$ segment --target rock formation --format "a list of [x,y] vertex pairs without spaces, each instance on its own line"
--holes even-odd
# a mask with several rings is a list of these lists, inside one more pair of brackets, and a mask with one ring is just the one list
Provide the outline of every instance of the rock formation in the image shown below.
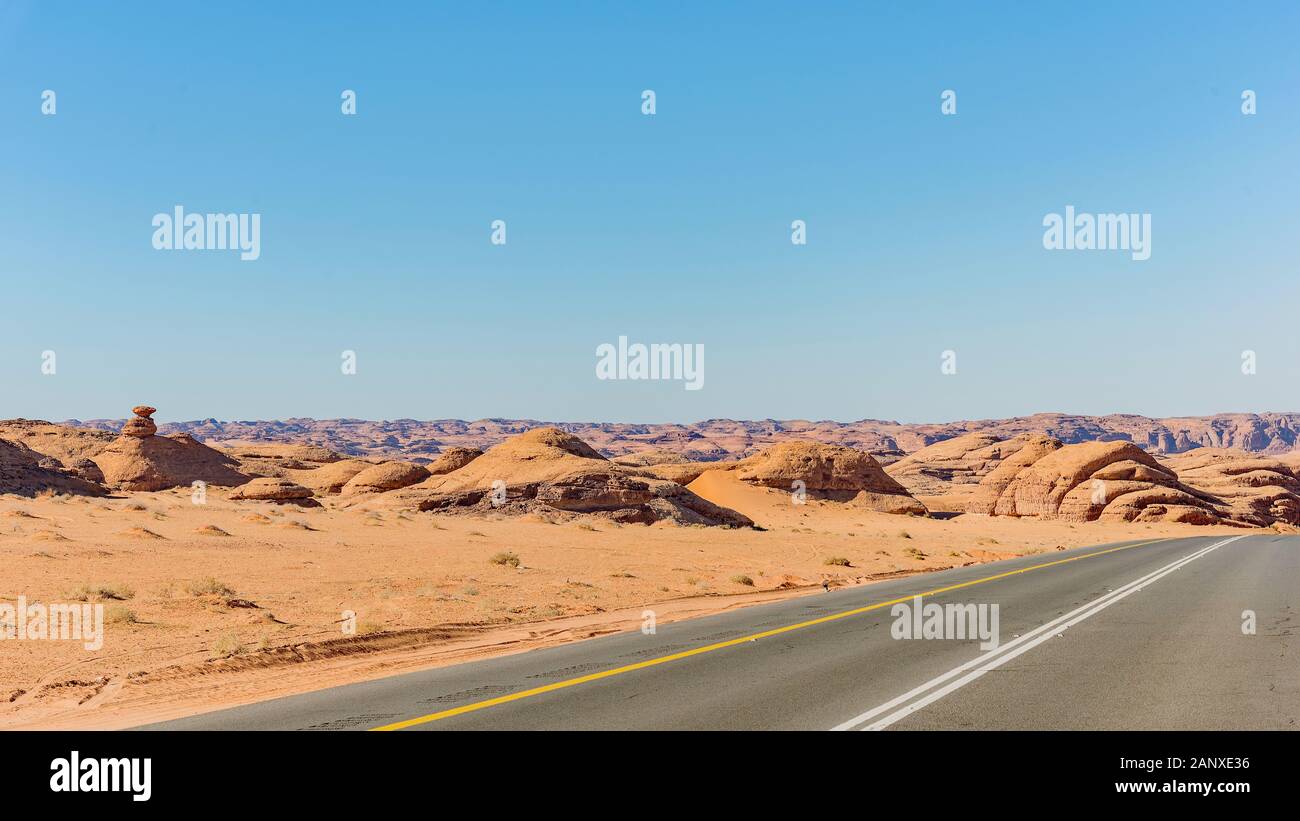
[[240,472],[253,476],[285,476],[287,471],[298,470],[313,470],[325,465],[337,463],[344,458],[327,448],[309,445],[270,443],[223,443],[217,448],[235,458]]
[[967,512],[1089,521],[1103,518],[1130,521],[1172,521],[1199,524],[1221,523],[1230,517],[1211,495],[1182,484],[1173,471],[1160,465],[1153,457],[1130,442],[1088,442],[1064,447],[1049,440],[1034,442],[1006,460],[982,479],[980,491],[968,502]]
[[358,474],[372,467],[372,463],[361,460],[343,460],[322,465],[313,469],[284,469],[280,471],[281,476],[321,494],[339,494],[347,483]]
[[916,496],[936,496],[973,491],[983,477],[993,470],[1006,458],[1037,438],[1034,434],[1022,434],[1008,439],[992,433],[975,432],[944,440],[928,446],[886,466],[884,471]]
[[460,469],[482,455],[483,451],[476,448],[453,447],[444,450],[436,460],[425,466],[431,476],[442,475]]
[[455,511],[459,510],[496,511],[508,513],[541,512],[592,515],[623,523],[650,523],[666,520],[680,523],[747,527],[753,524],[747,517],[706,501],[679,484],[638,474],[632,469],[612,463],[582,441],[556,428],[539,428],[507,440],[457,470],[428,478],[420,484],[384,495],[386,503],[426,510]]
[[91,458],[102,472],[107,486],[114,489],[133,491],[155,491],[191,485],[196,481],[218,486],[235,486],[245,483],[249,477],[239,472],[234,459],[202,444],[187,435],[158,436],[151,432],[157,428],[149,417],[155,409],[145,406],[134,408],[137,415],[123,429],[123,434]]
[[0,422],[0,438],[22,444],[40,454],[58,459],[65,464],[70,464],[77,459],[90,457],[97,453],[116,438],[116,434],[106,431],[85,429],[38,420],[14,419]]
[[104,495],[105,491],[99,484],[63,468],[57,459],[43,456],[22,443],[0,439],[0,494],[14,494],[31,497],[43,491],[80,495]]
[[395,490],[412,485],[422,481],[430,476],[430,471],[422,466],[407,462],[391,461],[368,467],[357,474],[343,486],[341,491],[343,495],[353,495],[371,493],[380,493]]
[[275,477],[256,478],[237,488],[228,497],[233,500],[267,501],[279,504],[292,504],[305,507],[319,507],[320,503],[314,499],[311,490],[286,479]]
[[928,511],[904,487],[886,473],[870,454],[847,447],[802,441],[793,441],[774,446],[736,464],[733,469],[738,479],[749,484],[790,491],[800,482],[810,497],[855,503],[883,512],[925,515]]
[[1295,525],[1300,524],[1300,475],[1295,467],[1281,460],[1229,449],[1203,448],[1165,459],[1165,465],[1176,471],[1183,482],[1209,494],[1231,508],[1232,517],[1247,523],[1264,526],[1279,522]]
[[153,436],[157,433],[157,426],[150,417],[156,412],[155,408],[147,406],[137,406],[132,409],[135,416],[127,421],[121,431],[121,435],[142,438]]

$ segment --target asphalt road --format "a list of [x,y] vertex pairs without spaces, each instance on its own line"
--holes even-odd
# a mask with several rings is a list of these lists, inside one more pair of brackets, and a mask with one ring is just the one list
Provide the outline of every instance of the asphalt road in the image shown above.
[[[348,685],[154,725],[145,729],[383,729],[422,730],[524,729],[1295,729],[1300,718],[1300,652],[1294,631],[1300,622],[1300,538],[1265,534],[1132,542],[1049,553],[824,593],[658,627],[654,635],[631,632],[563,646]],[[925,604],[997,605],[1000,645],[984,651],[976,638],[895,638],[893,605],[923,592]],[[1247,611],[1254,611],[1253,635],[1243,630]]]

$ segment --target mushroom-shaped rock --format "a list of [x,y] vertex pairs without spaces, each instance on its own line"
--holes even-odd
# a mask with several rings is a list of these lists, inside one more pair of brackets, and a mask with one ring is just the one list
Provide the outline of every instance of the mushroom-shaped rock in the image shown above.
[[157,410],[153,407],[141,405],[132,409],[135,416],[127,421],[120,432],[124,435],[142,438],[152,436],[157,433],[157,426],[150,417]]
[[430,477],[430,472],[422,466],[405,462],[393,461],[383,463],[367,468],[356,475],[343,486],[342,491],[343,495],[352,495],[368,493],[380,493],[398,489],[418,483]]
[[230,498],[236,500],[267,501],[279,504],[294,504],[306,507],[316,507],[320,504],[314,499],[310,490],[289,480],[281,478],[257,478],[237,488],[231,493]]
[[[206,446],[187,434],[155,436],[156,426],[148,416],[138,414],[122,429],[122,435],[91,457],[103,473],[105,484],[113,489],[149,492],[190,485],[197,481],[219,486],[238,486],[250,478],[238,470],[235,461],[229,456]],[[135,410],[153,413],[155,409],[140,405]]]

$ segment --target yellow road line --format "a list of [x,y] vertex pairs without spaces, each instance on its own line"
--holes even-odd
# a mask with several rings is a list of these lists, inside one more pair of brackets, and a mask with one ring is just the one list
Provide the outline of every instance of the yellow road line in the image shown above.
[[813,619],[652,659],[582,676],[409,719],[374,728],[371,731],[389,731],[403,729],[427,723],[618,675],[801,629],[869,612],[912,600],[917,597],[931,596],[1024,573],[1165,541],[1169,539],[1156,539],[1061,559],[906,596]]

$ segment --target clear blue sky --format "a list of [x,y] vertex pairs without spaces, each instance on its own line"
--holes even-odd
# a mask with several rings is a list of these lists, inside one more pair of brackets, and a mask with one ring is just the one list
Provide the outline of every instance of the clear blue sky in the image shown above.
[[[1295,3],[1005,3],[687,3],[96,3],[0,2],[0,416],[118,418],[140,401],[159,406],[158,419],[533,417],[552,420],[691,421],[712,417],[944,420],[1058,411],[1160,415],[1299,409],[1300,14]],[[1044,251],[1042,218],[1067,206],[1152,214],[1153,257],[1137,263],[1125,253]],[[191,210],[261,213],[262,259],[242,263],[234,253],[154,251],[151,217],[180,203]],[[597,381],[595,348],[622,335],[638,341],[704,344],[705,389],[685,392],[679,382]],[[808,245],[789,243],[791,220],[807,220]],[[358,115],[340,114],[341,90],[357,90]],[[507,220],[508,245],[491,245],[489,223]],[[958,92],[958,115],[940,115],[942,90]],[[340,352],[357,351],[358,375],[340,374]],[[1258,115],[1241,115],[1240,93],[1257,91]],[[641,90],[657,91],[657,115],[641,115]],[[57,115],[41,116],[42,90],[57,91]],[[1242,350],[1257,351],[1258,374],[1241,375]],[[40,374],[41,351],[57,352],[57,375]],[[957,375],[939,373],[943,350],[957,351]]]

